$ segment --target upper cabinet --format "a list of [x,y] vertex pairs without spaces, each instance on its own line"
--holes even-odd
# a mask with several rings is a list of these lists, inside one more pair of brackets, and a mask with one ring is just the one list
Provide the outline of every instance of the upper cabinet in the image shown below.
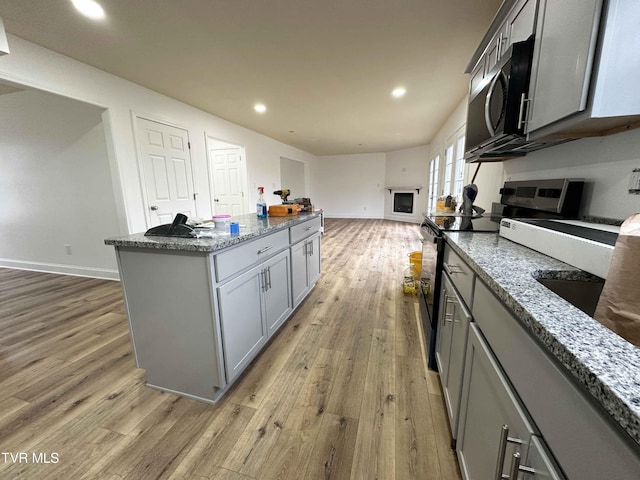
[[500,138],[490,138],[478,153],[470,150],[465,157],[469,160],[483,160],[482,156],[505,159],[582,137],[605,135],[640,126],[640,96],[637,92],[637,80],[640,76],[640,62],[635,60],[640,49],[640,31],[637,27],[640,16],[640,2],[625,0],[505,0],[465,71],[470,74],[470,104],[476,96],[485,90],[499,68],[504,69],[514,43],[521,42],[533,35],[533,48],[526,94],[522,95],[518,115],[518,128],[507,144]]
[[530,109],[527,128],[528,138],[535,140],[549,138],[576,138],[613,133],[638,126],[640,121],[640,97],[637,90],[637,80],[640,76],[640,63],[636,60],[640,45],[640,33],[637,27],[640,16],[640,2],[624,0],[540,0],[540,5],[530,92]]
[[534,31],[535,25],[537,0],[525,0],[516,3],[510,12],[505,23],[505,27],[508,33],[507,47],[514,43],[527,40]]
[[588,95],[595,54],[603,0],[540,0],[540,21],[536,33],[536,38],[530,95],[531,106],[527,128],[529,133],[587,108]]
[[4,26],[3,23],[1,16],[0,19],[0,55],[8,54],[9,52],[9,48],[7,39]]

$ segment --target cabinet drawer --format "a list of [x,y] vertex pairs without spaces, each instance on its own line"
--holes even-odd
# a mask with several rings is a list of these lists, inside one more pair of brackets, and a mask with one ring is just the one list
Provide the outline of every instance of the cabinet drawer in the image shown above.
[[219,282],[232,275],[239,272],[252,265],[260,261],[263,261],[289,245],[289,236],[288,229],[282,229],[282,230],[243,244],[216,255],[214,260],[216,279]]
[[290,243],[294,244],[303,239],[306,238],[319,231],[321,226],[321,220],[319,216],[314,218],[295,225],[290,228]]
[[474,280],[474,273],[461,257],[454,252],[448,245],[445,245],[443,268],[447,273],[467,306],[470,306],[473,294]]

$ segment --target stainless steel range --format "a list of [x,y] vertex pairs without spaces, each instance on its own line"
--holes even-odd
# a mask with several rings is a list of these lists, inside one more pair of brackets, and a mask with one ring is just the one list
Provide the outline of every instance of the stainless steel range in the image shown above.
[[544,179],[546,180],[506,181],[501,191],[501,212],[488,215],[463,215],[454,212],[445,214],[426,214],[419,230],[423,241],[421,277],[429,282],[429,287],[421,290],[420,299],[423,329],[428,356],[428,367],[433,370],[437,370],[434,352],[439,305],[439,293],[441,288],[444,246],[444,236],[447,232],[470,231],[477,233],[499,233],[501,218],[539,218],[572,219],[577,217],[579,210],[584,181],[575,179]]

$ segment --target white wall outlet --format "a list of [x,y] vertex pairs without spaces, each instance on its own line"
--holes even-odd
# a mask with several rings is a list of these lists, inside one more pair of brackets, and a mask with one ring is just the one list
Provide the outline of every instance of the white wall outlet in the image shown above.
[[630,178],[629,185],[629,189],[628,189],[630,194],[640,194],[640,168],[637,168],[632,171]]
[[64,247],[65,247],[65,251],[67,255],[72,255],[72,248],[70,244],[65,244]]

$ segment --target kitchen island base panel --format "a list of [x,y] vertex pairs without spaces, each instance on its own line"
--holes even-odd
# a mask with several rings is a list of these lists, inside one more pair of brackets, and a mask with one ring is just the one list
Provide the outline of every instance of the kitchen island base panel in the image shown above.
[[215,390],[224,387],[226,383],[223,369],[222,346],[215,313],[216,305],[213,293],[211,264],[209,255],[197,252],[182,252],[118,247],[117,255],[137,366],[146,370],[147,382],[160,388],[211,400],[217,397]]

